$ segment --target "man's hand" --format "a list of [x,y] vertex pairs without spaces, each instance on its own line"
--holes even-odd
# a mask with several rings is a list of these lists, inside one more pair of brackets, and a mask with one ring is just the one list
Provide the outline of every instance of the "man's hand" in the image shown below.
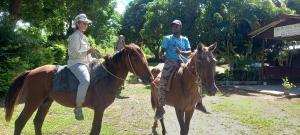
[[159,55],[159,59],[162,59],[160,60],[165,61],[166,58],[163,52],[160,52]]
[[161,54],[159,55],[159,59],[163,60],[164,62],[166,58],[165,59],[165,55]]

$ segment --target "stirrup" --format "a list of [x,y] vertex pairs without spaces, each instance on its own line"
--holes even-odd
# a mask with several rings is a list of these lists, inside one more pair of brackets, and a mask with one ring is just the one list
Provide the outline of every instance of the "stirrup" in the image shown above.
[[82,108],[75,107],[77,108],[74,109],[75,119],[78,120],[84,120],[84,117],[82,112]]

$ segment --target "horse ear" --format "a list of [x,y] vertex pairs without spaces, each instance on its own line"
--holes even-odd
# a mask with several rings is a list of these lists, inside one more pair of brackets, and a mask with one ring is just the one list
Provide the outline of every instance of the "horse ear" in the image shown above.
[[124,48],[125,52],[129,50],[128,47],[129,49],[128,45],[124,45]]
[[198,51],[202,51],[205,46],[201,41],[199,44],[198,42],[197,49]]
[[217,46],[217,42],[215,42],[215,43],[209,46],[209,51],[211,52],[215,50]]

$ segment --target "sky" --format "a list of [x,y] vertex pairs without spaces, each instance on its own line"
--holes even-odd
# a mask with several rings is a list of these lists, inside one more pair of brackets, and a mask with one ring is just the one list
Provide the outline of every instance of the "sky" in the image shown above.
[[123,14],[125,11],[127,4],[133,0],[115,0],[117,1],[117,5],[115,9],[115,10],[121,14]]

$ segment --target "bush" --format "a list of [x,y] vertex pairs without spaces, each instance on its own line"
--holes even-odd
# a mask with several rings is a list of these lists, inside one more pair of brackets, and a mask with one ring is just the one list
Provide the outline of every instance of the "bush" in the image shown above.
[[27,69],[28,69],[29,65],[25,62],[23,60],[22,62],[20,57],[16,57],[12,58],[9,58],[5,61],[1,62],[1,64],[0,69],[1,67],[0,74],[0,97],[4,96],[6,93],[11,82],[14,78],[16,76],[20,73]]
[[286,77],[287,78],[282,78],[283,83],[282,84],[283,88],[286,90],[288,90],[296,87],[293,83],[289,82],[288,78]]
[[62,65],[66,64],[67,53],[67,49],[64,42],[55,42],[50,48],[52,55],[53,57],[54,55],[54,62],[55,60],[54,64]]
[[63,61],[65,54],[63,47],[60,45],[54,45],[51,47],[47,46],[47,42],[44,37],[41,36],[41,30],[33,27],[29,27],[25,29],[19,29],[15,28],[15,22],[7,16],[3,15],[4,16],[0,16],[0,61],[0,96],[4,96],[10,84],[14,77],[16,77],[19,73],[47,64],[53,64],[56,60],[58,63]]

